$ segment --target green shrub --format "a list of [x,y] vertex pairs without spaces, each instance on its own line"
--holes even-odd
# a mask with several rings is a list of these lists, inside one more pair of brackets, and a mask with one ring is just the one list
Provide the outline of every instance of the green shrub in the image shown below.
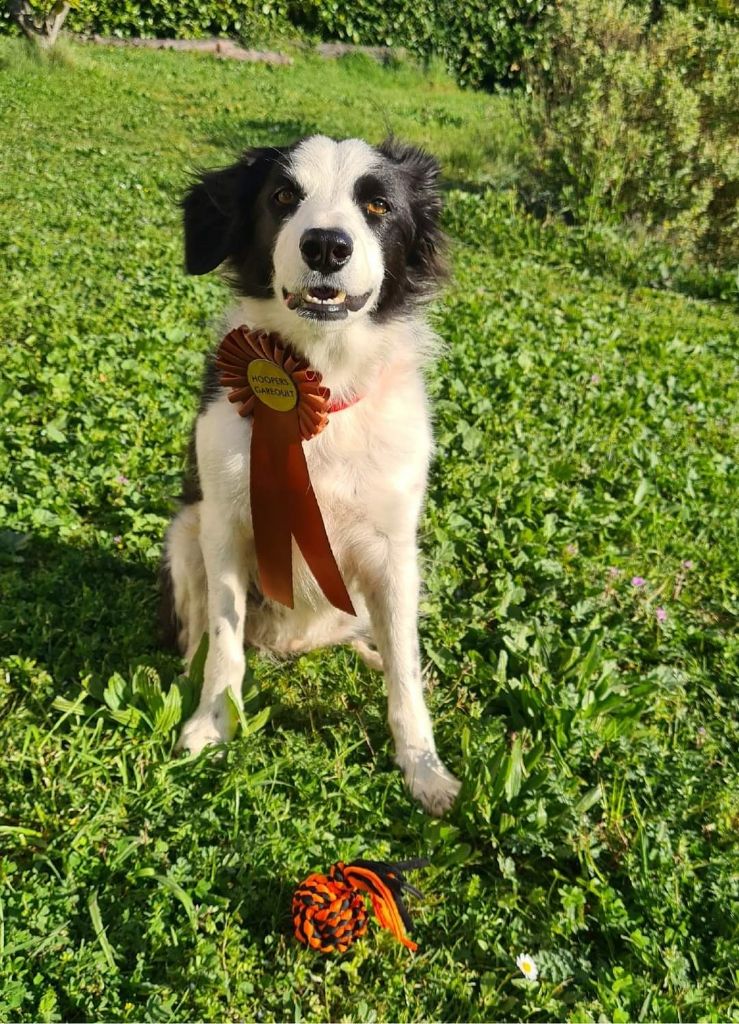
[[525,185],[530,197],[581,222],[630,220],[658,234],[687,253],[724,267],[739,263],[739,108],[736,101],[739,84],[739,31],[731,25],[708,18],[702,25],[689,13],[672,9],[654,25],[648,26],[648,14],[617,0],[572,0],[554,15],[550,40],[526,68],[533,94],[526,117],[534,145]]
[[[424,61],[440,56],[460,84],[486,87],[519,82],[523,58],[545,45],[554,22],[545,16],[557,7],[555,0],[350,0],[125,0],[74,0],[67,26],[78,32],[97,32],[105,35],[183,38],[222,34],[243,39],[248,45],[261,45],[295,35],[314,39],[337,40],[360,45],[402,47]],[[655,22],[675,8],[688,10],[698,20],[710,17],[739,23],[739,9],[734,0],[630,0],[634,9]],[[9,19],[10,4],[8,0],[0,6],[0,32],[14,31]],[[31,6],[38,11],[51,6],[52,0],[32,0]]]
[[[123,37],[195,38],[213,35],[240,38],[248,45],[261,45],[275,37],[296,34],[296,28],[288,16],[290,6],[286,0],[175,0],[74,0],[65,26],[73,31]],[[10,3],[0,3],[0,32],[15,32],[10,13]],[[31,7],[41,15],[53,5],[53,0],[32,0]]]
[[555,7],[549,0],[504,0],[493,3],[481,3],[477,0],[445,0],[441,7],[438,27],[441,53],[445,56],[449,68],[463,85],[481,85],[489,87],[496,83],[510,84],[519,81],[521,63],[525,54],[534,46],[544,41],[541,34],[545,29],[544,14]]
[[631,0],[639,6],[649,8],[650,16],[653,21],[658,21],[669,9],[674,8],[691,12],[693,16],[699,20],[705,17],[710,17],[739,23],[739,7],[734,0]]

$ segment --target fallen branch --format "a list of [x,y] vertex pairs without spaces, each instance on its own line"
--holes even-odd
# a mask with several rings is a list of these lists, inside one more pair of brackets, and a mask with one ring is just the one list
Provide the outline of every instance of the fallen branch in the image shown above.
[[90,36],[80,36],[81,41],[100,45],[121,47],[126,46],[183,51],[195,51],[209,53],[221,58],[249,62],[285,65],[292,63],[292,59],[286,55],[272,51],[262,51],[243,48],[231,40],[214,38],[208,39],[168,39],[103,37],[95,34]]

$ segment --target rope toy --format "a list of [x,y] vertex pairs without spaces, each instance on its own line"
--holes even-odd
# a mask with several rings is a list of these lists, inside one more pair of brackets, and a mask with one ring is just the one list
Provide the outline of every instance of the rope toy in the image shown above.
[[292,903],[292,912],[295,935],[300,942],[323,953],[345,952],[353,942],[366,932],[368,915],[364,894],[368,895],[375,915],[380,925],[391,932],[400,942],[414,952],[418,946],[405,933],[411,926],[410,916],[402,898],[403,890],[421,899],[422,893],[406,881],[403,872],[426,866],[427,860],[414,860],[392,864],[361,859],[348,864],[339,861],[331,866],[328,875],[313,873],[296,888]]

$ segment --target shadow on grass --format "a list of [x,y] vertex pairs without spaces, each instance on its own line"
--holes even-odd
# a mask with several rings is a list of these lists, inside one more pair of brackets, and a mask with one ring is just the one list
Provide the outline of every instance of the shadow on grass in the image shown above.
[[[119,967],[127,974],[135,970],[141,935],[152,915],[161,915],[161,907],[153,906],[164,892],[170,908],[171,918],[165,923],[175,929],[181,942],[173,947],[164,931],[161,947],[150,950],[162,974],[178,977],[192,953],[193,927],[180,896],[162,886],[161,876],[131,877],[124,871],[112,874],[103,861],[89,880],[90,888],[100,892],[100,907],[111,945],[120,955]],[[243,844],[235,843],[232,849],[224,848],[223,855],[230,863],[210,872],[202,887],[208,891],[204,901],[228,902],[231,912],[252,941],[276,934],[292,936],[291,897],[301,879],[282,877],[268,858],[255,863],[249,856],[249,842]],[[78,942],[95,942],[95,933],[88,914],[82,913],[70,931]],[[196,908],[193,912],[207,918],[208,909]],[[123,918],[118,911],[124,904],[127,912]],[[113,877],[118,884],[111,887]]]
[[61,684],[75,683],[83,673],[104,680],[114,671],[126,671],[130,664],[141,659],[173,666],[175,659],[159,650],[156,626],[157,590],[156,571],[148,564],[130,559],[124,554],[71,546],[55,540],[32,537],[11,552],[5,551],[0,566],[0,587],[3,597],[0,607],[0,656],[14,655],[35,660]]
[[[6,532],[0,538],[0,653],[0,657],[16,656],[36,662],[52,676],[60,694],[77,690],[79,678],[88,675],[103,685],[115,671],[126,676],[133,665],[143,662],[156,668],[165,683],[181,670],[179,657],[162,647],[159,633],[157,571],[151,564],[129,558],[126,554],[72,546],[55,540]],[[383,747],[384,724],[368,719],[358,701],[348,693],[339,696],[315,675],[323,673],[313,654],[308,660],[293,658],[273,663],[278,673],[296,677],[300,703],[281,699],[281,690],[267,664],[258,670],[259,706],[274,699],[273,721],[288,731],[330,735],[348,716],[356,719],[370,747]]]

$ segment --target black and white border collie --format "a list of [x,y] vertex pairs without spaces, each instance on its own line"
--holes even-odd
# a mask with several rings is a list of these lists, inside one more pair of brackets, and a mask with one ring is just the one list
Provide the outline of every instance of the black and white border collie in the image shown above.
[[321,373],[333,402],[352,403],[331,415],[326,430],[303,446],[310,474],[333,550],[358,616],[351,617],[327,603],[294,544],[294,610],[264,599],[260,593],[250,516],[249,473],[251,419],[241,419],[219,384],[211,359],[208,364],[181,507],[167,531],[164,557],[165,607],[183,654],[189,662],[207,629],[210,639],[200,706],[183,728],[178,747],[193,754],[231,738],[234,728],[227,693],[240,702],[246,645],[284,655],[330,645],[351,643],[370,665],[385,672],[395,756],[411,792],[430,813],[441,815],[453,804],[460,785],[437,755],[430,716],[424,701],[417,626],[419,587],[417,530],[433,443],[423,372],[437,345],[422,313],[423,301],[432,295],[443,276],[437,162],[424,152],[391,139],[376,149],[363,141],[311,136],[287,148],[249,150],[232,166],[203,174],[183,199],[186,269],[200,275],[224,265],[239,300],[225,319],[222,333],[240,325],[274,331]]

